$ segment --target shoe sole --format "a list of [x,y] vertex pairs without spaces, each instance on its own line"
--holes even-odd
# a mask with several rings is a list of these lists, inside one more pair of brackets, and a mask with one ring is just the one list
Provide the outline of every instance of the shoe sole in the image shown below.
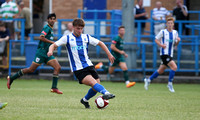
[[52,90],[50,92],[59,94],[63,94],[64,93],[59,93]]

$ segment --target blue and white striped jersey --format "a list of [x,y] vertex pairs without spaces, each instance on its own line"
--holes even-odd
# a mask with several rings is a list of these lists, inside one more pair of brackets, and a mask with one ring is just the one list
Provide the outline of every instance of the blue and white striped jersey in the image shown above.
[[176,30],[172,30],[172,32],[170,32],[166,29],[162,29],[164,30],[161,30],[155,38],[161,41],[161,44],[165,44],[166,46],[166,48],[165,49],[161,47],[160,50],[160,55],[168,55],[172,57],[173,57],[173,47],[175,42],[177,42],[178,32]]
[[70,63],[71,70],[72,72],[75,71],[80,70],[89,66],[91,66],[93,65],[91,61],[88,56],[88,45],[90,44],[96,46],[99,42],[99,40],[87,34],[81,34],[81,36],[77,37],[72,33],[67,35],[66,35],[62,37],[57,41],[54,43],[58,46],[65,45],[67,50],[68,50],[68,55]]

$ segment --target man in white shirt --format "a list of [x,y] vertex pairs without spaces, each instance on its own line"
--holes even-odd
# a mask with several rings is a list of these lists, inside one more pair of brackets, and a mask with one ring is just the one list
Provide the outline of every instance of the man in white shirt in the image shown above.
[[[0,10],[0,17],[7,19],[17,18],[16,17],[19,11],[18,10],[17,4],[14,2],[11,1],[13,0],[6,0],[6,2],[1,5]],[[11,34],[11,39],[14,39],[14,31],[15,33],[14,28],[13,20],[6,20],[5,22],[6,26],[9,30]]]
[[67,25],[67,30],[65,30],[63,36],[66,35],[71,34],[73,31],[73,26],[71,22],[70,21]]
[[[162,3],[159,1],[157,2],[156,3],[156,8],[154,8],[152,13],[152,17],[155,21],[160,20],[165,20],[167,16],[168,16],[172,15],[170,13],[166,8],[162,7]],[[157,35],[160,31],[161,30],[165,28],[165,23],[163,22],[155,22],[154,25],[154,34]]]
[[71,70],[79,81],[80,84],[84,84],[90,86],[92,86],[91,87],[85,97],[82,98],[80,102],[86,107],[84,108],[90,108],[90,106],[88,100],[94,96],[95,96],[97,92],[103,94],[103,99],[111,99],[115,97],[115,95],[110,93],[100,84],[100,80],[98,75],[88,55],[88,45],[90,44],[94,46],[99,45],[106,53],[111,63],[113,63],[115,58],[112,55],[104,43],[91,36],[87,34],[82,34],[85,23],[83,19],[78,18],[73,20],[73,33],[70,34],[62,37],[57,41],[49,47],[49,51],[47,54],[48,56],[52,56],[54,51],[57,47],[62,45],[66,46],[68,53],[70,64]]

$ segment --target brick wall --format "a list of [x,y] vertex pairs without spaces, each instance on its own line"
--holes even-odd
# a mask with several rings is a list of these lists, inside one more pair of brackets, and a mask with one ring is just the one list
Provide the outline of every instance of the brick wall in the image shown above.
[[72,19],[77,17],[77,13],[78,9],[82,9],[83,7],[83,1],[81,0],[53,0],[53,6],[52,8],[54,13],[55,11],[56,15],[57,13],[58,19]]
[[[83,0],[52,0],[53,2],[53,7],[52,5],[53,12],[55,12],[57,14],[58,18],[67,19],[73,19],[73,18],[77,17],[77,10],[79,9],[83,9]],[[107,0],[107,8],[108,10],[117,9],[122,9],[121,6],[122,0]],[[172,10],[176,5],[175,1],[177,0],[160,0],[163,4],[163,6],[169,10]],[[149,7],[145,7],[146,11],[150,14],[150,10],[152,10],[155,6],[155,2],[159,0],[151,0],[151,6]],[[24,1],[26,6],[29,6],[29,0],[22,0]],[[135,4],[137,1],[138,0],[135,0]],[[145,3],[145,0],[144,1]]]
[[[52,9],[53,9],[52,11],[56,13],[58,19],[72,19],[77,17],[77,10],[79,9],[83,9],[83,0],[52,0],[53,4]],[[122,0],[107,0],[107,8],[108,10],[117,9],[122,9],[121,3],[122,5]],[[176,0],[160,0],[162,2],[163,6],[164,7],[168,9],[168,10],[172,10],[176,4]],[[151,6],[149,7],[145,7],[146,10],[149,15],[150,15],[150,11],[155,7],[155,2],[159,0],[152,0],[151,1]],[[29,6],[29,0],[24,0],[26,6]],[[149,30],[149,24],[147,24],[146,30]],[[109,14],[108,16],[108,20],[110,18]],[[135,0],[135,4],[137,1],[138,0]],[[145,3],[145,0],[144,1]]]

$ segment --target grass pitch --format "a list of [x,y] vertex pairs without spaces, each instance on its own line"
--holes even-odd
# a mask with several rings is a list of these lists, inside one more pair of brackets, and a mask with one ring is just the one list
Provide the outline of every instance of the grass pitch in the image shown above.
[[59,89],[65,93],[62,95],[60,95],[50,92],[51,82],[50,80],[15,80],[9,91],[7,88],[5,79],[0,79],[0,102],[9,102],[5,109],[0,110],[0,120],[91,120],[89,119],[96,120],[106,119],[111,120],[199,120],[200,116],[200,84],[174,84],[175,93],[170,93],[166,85],[168,84],[151,84],[148,91],[144,90],[143,83],[137,83],[134,87],[130,88],[126,88],[124,83],[112,82],[102,82],[106,89],[115,94],[116,98],[109,100],[110,102],[109,106],[105,109],[101,110],[96,108],[94,100],[99,94],[90,100],[91,109],[85,109],[83,105],[80,103],[80,99],[85,95],[89,88],[89,87],[84,85],[80,85],[77,81],[68,81],[60,80],[58,84]]

